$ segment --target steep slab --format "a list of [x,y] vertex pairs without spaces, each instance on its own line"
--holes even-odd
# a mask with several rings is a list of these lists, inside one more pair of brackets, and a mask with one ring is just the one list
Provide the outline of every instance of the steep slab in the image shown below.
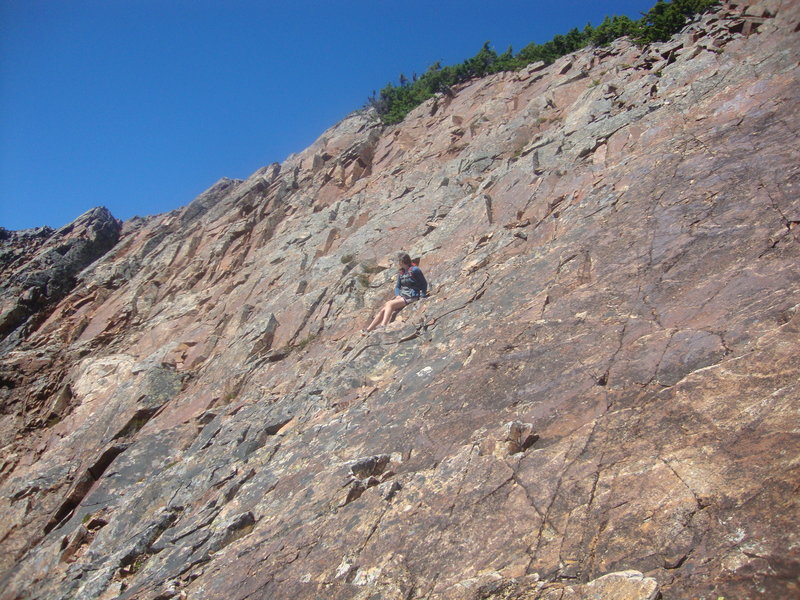
[[[121,240],[2,362],[6,370],[0,535],[4,547],[0,598],[168,598],[493,599],[793,597],[798,587],[798,379],[800,204],[799,3],[727,4],[669,41],[640,50],[625,41],[473,82],[419,107],[401,124],[383,129],[368,112],[354,114],[328,131],[308,149],[243,181],[223,180],[182,210],[125,224]],[[357,332],[391,293],[395,250],[420,257],[433,295],[405,310],[386,330],[363,337]],[[25,421],[25,410],[54,416],[47,422]]]

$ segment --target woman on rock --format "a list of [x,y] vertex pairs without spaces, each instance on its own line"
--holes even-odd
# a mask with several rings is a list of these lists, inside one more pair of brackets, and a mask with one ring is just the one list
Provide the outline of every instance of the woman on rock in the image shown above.
[[398,256],[398,271],[394,293],[395,297],[384,304],[373,320],[363,333],[371,332],[379,326],[384,326],[388,324],[395,313],[401,310],[407,305],[412,303],[427,295],[427,282],[421,269],[413,264],[408,254],[403,253]]

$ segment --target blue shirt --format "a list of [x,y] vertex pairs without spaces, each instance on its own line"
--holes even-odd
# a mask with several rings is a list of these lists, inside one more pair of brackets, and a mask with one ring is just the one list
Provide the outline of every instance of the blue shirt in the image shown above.
[[395,295],[407,297],[426,297],[428,284],[420,268],[416,266],[412,266],[409,270],[402,269],[398,274],[395,287]]

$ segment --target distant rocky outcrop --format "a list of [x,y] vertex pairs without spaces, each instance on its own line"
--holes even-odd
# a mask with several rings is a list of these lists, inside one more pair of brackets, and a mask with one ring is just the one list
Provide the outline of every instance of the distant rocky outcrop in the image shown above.
[[[729,2],[694,22],[671,41],[641,49],[623,40],[515,72],[472,81],[417,108],[399,125],[383,128],[368,110],[349,116],[304,151],[242,180],[222,180],[182,210],[125,223],[117,244],[75,276],[75,285],[32,326],[21,329],[0,360],[0,545],[0,599],[336,599],[523,600],[793,597],[798,585],[800,361],[800,196],[800,2],[772,0],[760,3]],[[433,294],[403,311],[388,329],[363,336],[358,332],[392,291],[394,253],[401,249],[420,259]],[[55,233],[25,242],[38,257]]]
[[48,310],[65,297],[74,288],[79,273],[113,247],[119,239],[122,223],[113,217],[107,208],[94,208],[72,222],[56,231],[48,227],[19,231],[1,230],[0,235],[0,352],[6,351],[31,332],[32,328],[46,316]]

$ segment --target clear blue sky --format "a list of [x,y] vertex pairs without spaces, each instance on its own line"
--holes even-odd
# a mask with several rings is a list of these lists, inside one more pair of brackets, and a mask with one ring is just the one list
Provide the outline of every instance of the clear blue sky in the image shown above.
[[60,227],[94,206],[106,205],[118,219],[165,212],[186,204],[221,177],[245,178],[259,168],[306,148],[326,129],[363,105],[371,92],[397,80],[399,74],[423,73],[431,63],[456,64],[475,54],[486,40],[500,53],[511,45],[515,52],[531,42],[541,43],[576,26],[598,25],[606,14],[624,14],[638,19],[656,0],[511,0],[317,0],[0,0],[0,226],[14,230],[42,225]]

